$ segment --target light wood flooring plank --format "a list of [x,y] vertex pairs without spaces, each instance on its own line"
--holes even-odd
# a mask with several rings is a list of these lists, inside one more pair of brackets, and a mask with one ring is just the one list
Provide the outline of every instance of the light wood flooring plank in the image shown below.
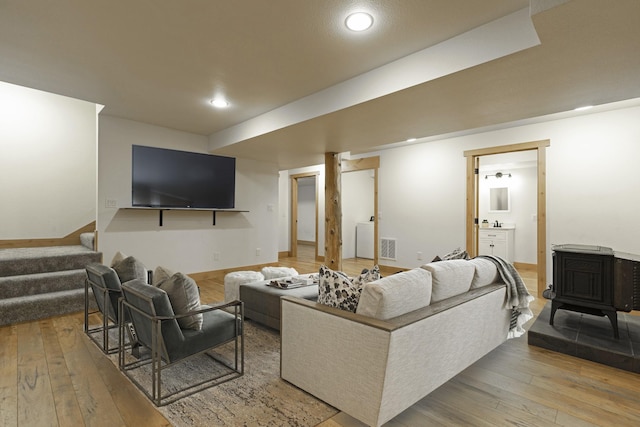
[[121,373],[115,363],[102,353],[100,349],[92,342],[88,338],[83,337],[84,344],[89,354],[90,354],[102,380],[109,391],[114,402],[126,426],[138,426],[147,425],[156,427],[171,426],[168,420],[160,413],[146,396],[131,384],[127,378]]
[[613,393],[629,393],[640,397],[640,374],[635,374],[622,370],[594,363],[590,363],[581,365],[579,372],[581,376],[594,382],[607,387]]
[[515,407],[542,420],[545,420],[551,423],[555,421],[557,417],[557,410],[545,405],[522,397],[498,387],[480,381],[476,381],[468,377],[463,379],[459,376],[457,376],[449,382],[458,383],[462,386],[472,388],[492,396],[498,400],[499,404],[506,404],[512,407]]
[[62,349],[57,338],[52,319],[47,319],[39,322],[42,333],[44,347],[53,396],[55,404],[58,421],[61,426],[82,425],[84,422],[71,380]]
[[82,331],[74,320],[72,316],[54,318],[53,324],[58,334],[58,339],[62,346],[66,348],[64,356],[69,373],[86,426],[122,426],[126,425],[120,414],[118,409],[113,400],[110,392],[102,380],[93,360],[82,340]]
[[623,415],[611,412],[599,407],[575,398],[572,394],[566,394],[561,391],[550,390],[530,384],[525,384],[501,374],[480,368],[476,368],[464,371],[459,377],[463,383],[465,378],[471,378],[477,381],[484,382],[503,389],[521,397],[569,414],[577,418],[596,424],[603,419],[615,420],[617,425],[634,425],[634,423]]
[[18,391],[18,426],[58,426],[57,417],[49,376],[48,369],[40,328],[38,322],[30,322],[17,325],[18,337],[18,346],[17,365],[18,375],[17,379]]
[[559,412],[556,420],[556,424],[560,426],[571,427],[602,427],[603,424],[594,424],[581,419],[575,417],[563,412]]
[[434,422],[448,426],[471,426],[480,427],[485,426],[492,427],[490,423],[483,421],[480,417],[461,412],[456,405],[444,405],[436,399],[425,398],[415,404],[415,409],[419,411],[424,417],[423,425],[427,426]]
[[470,387],[466,387],[458,383],[448,382],[425,398],[427,400],[434,400],[440,403],[443,407],[447,407],[452,411],[457,411],[465,413],[468,417],[479,418],[473,425],[510,426],[517,425],[542,426],[550,425],[554,420],[543,419],[536,416],[515,406],[508,405],[496,399]]
[[17,425],[17,403],[18,399],[17,394],[17,331],[15,326],[0,327],[0,425],[5,426],[12,426]]
[[[570,396],[574,399],[584,402],[614,414],[624,414],[625,420],[640,426],[640,399],[636,396],[619,394],[613,395],[609,392],[596,386],[581,381],[581,377],[573,377],[565,375],[561,370],[553,376],[538,376],[534,378],[531,384],[539,388]],[[623,415],[617,415],[621,418]]]

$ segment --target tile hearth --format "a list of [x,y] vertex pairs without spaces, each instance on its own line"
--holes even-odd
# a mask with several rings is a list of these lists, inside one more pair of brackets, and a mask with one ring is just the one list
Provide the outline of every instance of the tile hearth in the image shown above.
[[549,325],[551,304],[549,300],[528,332],[528,344],[589,360],[636,373],[640,373],[640,316],[635,316],[622,312],[618,312],[619,339],[613,338],[613,329],[608,318],[573,312],[566,310],[557,310],[553,326]]

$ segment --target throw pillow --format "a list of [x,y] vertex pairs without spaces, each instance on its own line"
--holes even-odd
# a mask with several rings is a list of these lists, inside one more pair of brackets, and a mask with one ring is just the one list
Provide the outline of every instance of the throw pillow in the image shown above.
[[449,253],[443,256],[442,259],[443,260],[462,259],[466,260],[470,259],[468,253],[460,248],[456,248],[456,249]]
[[[176,315],[181,315],[200,308],[200,299],[197,285],[195,281],[191,278],[182,273],[178,272],[173,275],[169,278],[159,283],[158,287],[167,293],[173,310]],[[203,322],[203,317],[202,313],[177,319],[178,323],[181,328],[186,329],[201,330]]]
[[338,271],[334,271],[323,265],[319,269],[318,302],[322,304],[353,312],[356,310],[362,289],[365,284],[380,277],[378,265],[371,270],[364,272],[352,280],[345,273]]
[[126,258],[128,257],[120,251],[116,252],[116,253],[113,258],[110,266],[113,268],[114,264],[115,265]]
[[367,283],[377,280],[381,278],[379,267],[380,266],[376,265],[370,270],[364,269],[361,274],[352,279],[353,284],[361,288]]
[[121,283],[136,279],[140,279],[147,283],[147,271],[145,266],[139,260],[132,256],[130,256],[116,262],[112,267],[116,272],[119,278]]
[[154,271],[152,279],[152,284],[157,287],[161,283],[166,280],[172,277],[175,273],[172,271],[164,267],[160,266],[158,266]]

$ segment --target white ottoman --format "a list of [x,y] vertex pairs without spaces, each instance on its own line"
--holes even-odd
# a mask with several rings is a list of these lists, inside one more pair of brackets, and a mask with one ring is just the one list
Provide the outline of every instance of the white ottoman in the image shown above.
[[249,271],[239,271],[228,273],[224,278],[224,301],[227,302],[239,300],[239,289],[240,285],[256,282],[264,280],[264,276],[261,272]]

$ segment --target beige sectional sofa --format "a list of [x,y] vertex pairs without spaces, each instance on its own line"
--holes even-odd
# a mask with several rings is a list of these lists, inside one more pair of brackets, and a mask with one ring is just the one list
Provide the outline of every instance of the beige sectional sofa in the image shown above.
[[365,285],[355,313],[292,297],[282,297],[281,306],[281,377],[291,383],[368,425],[379,426],[403,411],[504,342],[509,332],[512,310],[505,307],[507,289],[491,260],[477,258],[471,261],[461,260],[443,261],[393,275]]

